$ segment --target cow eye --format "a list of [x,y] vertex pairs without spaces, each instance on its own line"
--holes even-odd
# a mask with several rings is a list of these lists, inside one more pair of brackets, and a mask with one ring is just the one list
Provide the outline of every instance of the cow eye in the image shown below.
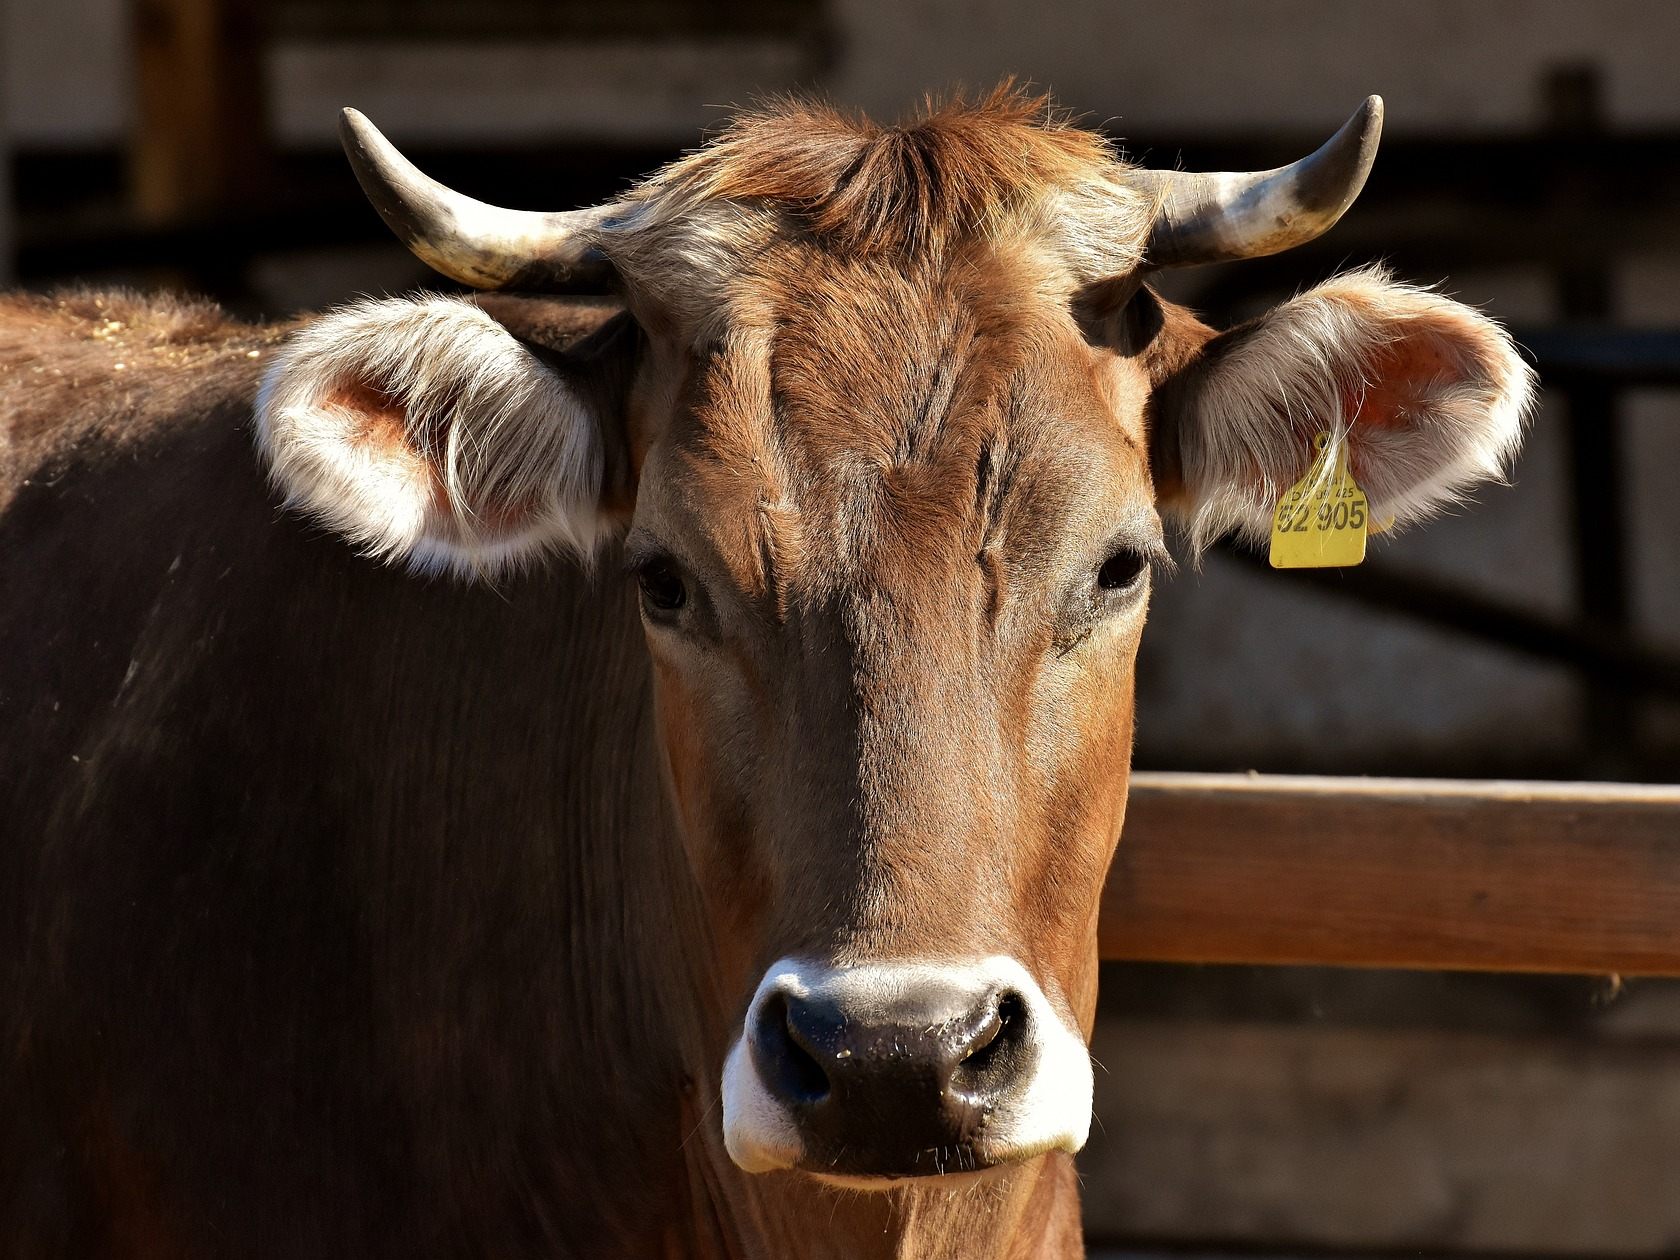
[[686,586],[674,563],[665,557],[652,557],[637,567],[637,578],[644,604],[651,613],[675,613],[687,603],[688,594]]
[[1104,591],[1112,592],[1127,589],[1136,583],[1148,568],[1148,559],[1136,550],[1122,548],[1107,557],[1097,572],[1097,585]]

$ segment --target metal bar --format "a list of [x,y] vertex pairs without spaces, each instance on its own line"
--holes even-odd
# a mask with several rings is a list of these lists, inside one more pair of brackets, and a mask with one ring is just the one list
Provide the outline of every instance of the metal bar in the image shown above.
[[1680,387],[1680,329],[1635,329],[1566,323],[1545,327],[1512,327],[1512,334],[1533,359],[1546,387],[1567,387],[1587,382],[1626,387]]

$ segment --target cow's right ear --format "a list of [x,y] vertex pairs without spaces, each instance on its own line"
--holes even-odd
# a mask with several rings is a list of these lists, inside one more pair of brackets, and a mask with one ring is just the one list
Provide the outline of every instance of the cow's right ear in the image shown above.
[[286,502],[312,514],[372,555],[420,569],[486,577],[562,549],[586,561],[616,522],[603,505],[603,483],[623,464],[623,406],[640,338],[627,316],[610,321],[572,348],[555,351],[509,330],[507,315],[521,309],[511,302],[500,320],[469,300],[435,296],[367,301],[321,316],[290,338],[265,378],[256,408],[257,443]]

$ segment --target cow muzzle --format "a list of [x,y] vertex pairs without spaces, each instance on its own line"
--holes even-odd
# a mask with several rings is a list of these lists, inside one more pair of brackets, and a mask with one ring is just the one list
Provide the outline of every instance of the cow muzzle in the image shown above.
[[856,1186],[886,1186],[901,1178],[974,1171],[1024,1160],[1051,1150],[1078,1151],[1089,1129],[1092,1080],[1089,1056],[1082,1038],[1018,961],[998,956],[969,963],[896,963],[839,968],[788,958],[772,966],[755,992],[741,1036],[728,1056],[723,1079],[724,1137],[733,1161],[748,1172],[796,1169]]

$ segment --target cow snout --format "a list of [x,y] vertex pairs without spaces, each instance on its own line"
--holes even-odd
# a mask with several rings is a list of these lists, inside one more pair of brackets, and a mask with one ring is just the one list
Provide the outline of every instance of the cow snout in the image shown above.
[[730,1154],[747,1171],[794,1168],[855,1183],[983,1169],[1055,1149],[1078,1150],[1089,1127],[1090,1067],[1083,1041],[1019,962],[1000,957],[963,965],[908,963],[842,968],[785,960],[772,968],[760,985],[724,1074],[724,1130]]
[[947,985],[931,984],[906,992],[891,1008],[860,1015],[832,996],[775,994],[761,1009],[750,1039],[755,1065],[769,1089],[794,1118],[807,1147],[839,1171],[885,1175],[912,1175],[973,1166],[987,1119],[1009,1097],[1030,1068],[1034,1050],[1026,1036],[1029,1018],[1021,996],[1007,990],[989,992],[977,1001]]

